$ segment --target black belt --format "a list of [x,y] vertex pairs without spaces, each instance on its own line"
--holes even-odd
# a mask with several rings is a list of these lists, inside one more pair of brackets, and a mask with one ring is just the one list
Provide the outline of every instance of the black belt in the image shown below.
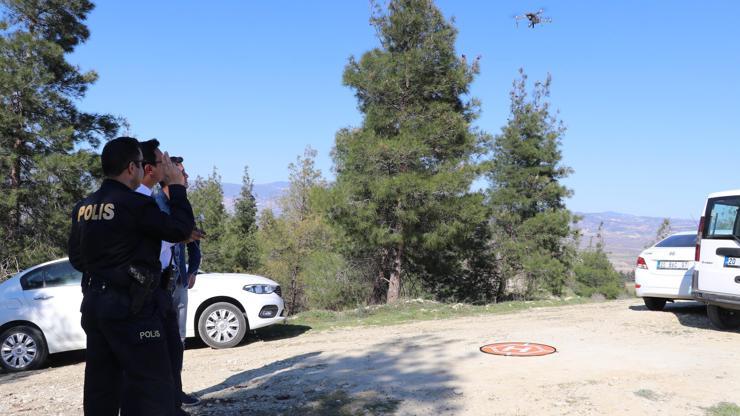
[[107,289],[111,289],[128,292],[131,281],[129,277],[124,275],[115,276],[111,275],[116,272],[112,272],[110,276],[109,273],[85,273],[84,277],[87,288],[102,291]]

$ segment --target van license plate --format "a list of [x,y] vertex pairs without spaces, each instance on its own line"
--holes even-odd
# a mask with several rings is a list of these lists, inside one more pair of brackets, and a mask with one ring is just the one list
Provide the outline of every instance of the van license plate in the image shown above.
[[685,270],[689,269],[689,262],[685,261],[658,261],[657,268],[663,270]]
[[724,267],[729,267],[740,268],[740,258],[726,256],[724,262]]

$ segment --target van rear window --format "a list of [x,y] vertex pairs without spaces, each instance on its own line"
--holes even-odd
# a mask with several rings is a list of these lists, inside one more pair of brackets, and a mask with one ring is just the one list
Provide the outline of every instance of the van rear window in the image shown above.
[[654,246],[656,247],[695,247],[696,243],[697,236],[695,233],[690,235],[677,235],[671,236],[661,241]]
[[738,214],[740,210],[740,196],[735,196],[731,197],[725,197],[710,199],[708,205],[706,216],[708,220],[703,233],[703,238],[726,238],[733,235],[737,236],[740,235],[740,223]]

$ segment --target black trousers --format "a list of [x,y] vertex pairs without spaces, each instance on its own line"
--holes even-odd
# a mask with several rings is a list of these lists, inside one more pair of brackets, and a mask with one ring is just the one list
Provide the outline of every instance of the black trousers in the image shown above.
[[[181,375],[183,363],[184,346],[181,340],[180,336],[178,318],[177,312],[172,301],[172,296],[168,294],[167,306],[163,322],[164,326],[168,353],[170,360],[171,373],[173,381],[173,387],[175,394],[174,403],[175,409],[180,409],[182,404],[182,399],[181,395],[182,389],[182,380]],[[176,414],[186,414],[176,410]]]
[[81,322],[87,336],[87,344],[84,395],[84,414],[97,416],[118,415],[124,416],[143,415],[174,415],[176,411],[175,399],[180,400],[180,389],[176,389],[173,374],[172,362],[169,353],[168,332],[172,330],[166,325],[166,300],[168,296],[164,291],[157,290],[151,302],[144,305],[141,312],[132,316],[129,311],[129,298],[125,293],[108,289],[96,289],[88,288],[84,296],[81,309]]

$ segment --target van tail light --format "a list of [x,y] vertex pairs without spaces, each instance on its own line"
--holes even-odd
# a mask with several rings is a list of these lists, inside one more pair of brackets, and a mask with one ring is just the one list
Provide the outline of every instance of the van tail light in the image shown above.
[[697,235],[695,249],[695,262],[699,262],[700,261],[701,251],[701,241],[705,222],[705,218],[703,215],[700,219]]
[[637,265],[636,263],[637,268],[642,269],[648,269],[645,259],[642,257],[638,257],[637,260]]

